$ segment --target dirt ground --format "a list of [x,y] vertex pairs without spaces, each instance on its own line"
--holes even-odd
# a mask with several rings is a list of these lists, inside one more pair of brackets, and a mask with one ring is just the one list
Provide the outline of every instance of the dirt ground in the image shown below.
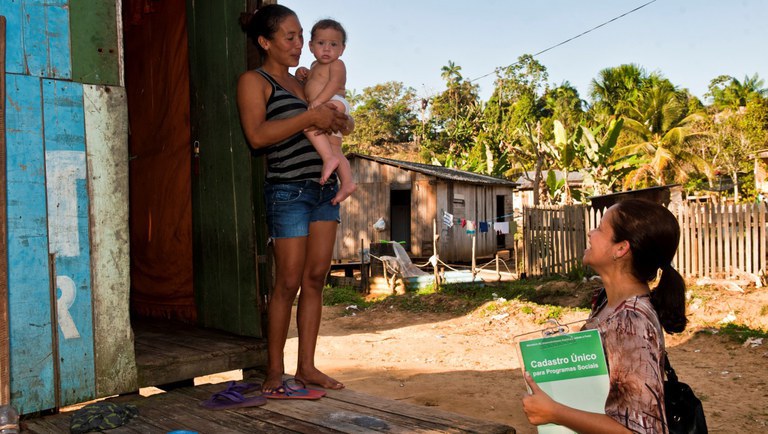
[[[378,307],[361,311],[343,306],[325,307],[317,351],[317,366],[356,391],[509,424],[520,433],[535,433],[535,428],[528,423],[519,402],[525,389],[514,344],[515,335],[541,328],[541,324],[551,310],[545,306],[522,301],[490,300],[478,308],[452,313],[409,312],[394,306]],[[710,433],[768,432],[768,341],[743,344],[721,328],[727,320],[753,329],[768,330],[768,289],[747,288],[743,294],[716,287],[697,287],[689,292],[688,314],[690,325],[684,333],[666,337],[671,362],[682,381],[689,383],[703,402]],[[565,282],[548,282],[536,291],[553,291],[552,305],[573,306],[592,290],[586,285],[576,285]],[[295,329],[290,332],[286,353],[287,372],[294,372],[297,342]],[[586,317],[586,310],[565,309],[560,321],[564,323]],[[452,303],[449,299],[436,298],[436,303]]]

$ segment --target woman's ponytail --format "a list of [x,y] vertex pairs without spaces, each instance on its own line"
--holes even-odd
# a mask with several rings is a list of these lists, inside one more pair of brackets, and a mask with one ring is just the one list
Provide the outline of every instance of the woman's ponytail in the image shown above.
[[685,297],[686,286],[683,278],[669,263],[661,267],[661,275],[658,284],[651,293],[651,301],[657,313],[660,322],[665,331],[669,333],[677,333],[681,332],[685,329],[687,322],[685,311],[686,302]]

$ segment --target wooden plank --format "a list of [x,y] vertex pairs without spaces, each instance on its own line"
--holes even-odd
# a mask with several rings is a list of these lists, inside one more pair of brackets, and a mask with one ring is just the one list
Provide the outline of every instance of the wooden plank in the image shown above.
[[729,223],[726,217],[727,204],[721,204],[714,210],[713,219],[715,223],[715,236],[713,241],[716,243],[717,253],[715,260],[715,275],[719,277],[723,277],[727,271],[730,259],[730,244]]
[[734,229],[733,234],[734,247],[733,252],[734,257],[732,267],[728,276],[732,276],[736,274],[739,269],[743,270],[744,263],[743,258],[744,251],[743,247],[744,239],[744,232],[743,207],[739,204],[733,204],[731,213]]
[[8,276],[9,310],[15,313],[9,318],[11,365],[11,396],[14,406],[23,414],[55,407],[52,320],[48,255],[48,245],[43,136],[41,81],[35,77],[7,74],[7,98],[6,102],[8,249],[9,271]]
[[[195,288],[200,324],[258,338],[262,335],[260,301],[267,292],[269,273],[264,262],[257,260],[267,255],[266,234],[263,217],[262,159],[252,160],[248,146],[244,142],[236,105],[235,86],[238,77],[245,69],[245,37],[233,19],[245,10],[244,2],[187,2],[190,71],[192,140],[200,145],[199,176],[193,177],[193,215]],[[222,37],[211,38],[212,32]]]
[[130,267],[128,208],[129,199],[128,180],[128,124],[125,88],[87,85],[83,88],[86,141],[88,186],[92,199],[90,203],[91,250],[93,300],[94,355],[96,386],[96,396],[101,397],[138,390],[137,376],[129,311]]
[[10,364],[8,300],[8,283],[7,228],[7,210],[5,205],[6,193],[6,145],[5,114],[6,92],[5,85],[6,63],[6,18],[0,14],[0,196],[3,200],[3,204],[0,208],[0,405],[10,404]]
[[[341,391],[329,391],[327,396],[317,401],[285,400],[269,400],[264,406],[216,411],[209,411],[198,404],[224,388],[224,384],[205,384],[194,387],[182,388],[144,398],[139,396],[114,398],[109,401],[135,404],[140,414],[123,427],[109,432],[122,432],[165,433],[174,429],[185,429],[203,433],[251,433],[255,432],[298,433],[363,433],[384,431],[393,433],[432,432],[467,433],[514,433],[515,429],[509,426],[426,407],[411,405],[400,402],[378,398],[346,389]],[[44,432],[48,434],[65,433],[69,414],[60,414],[38,419],[32,419],[27,422],[31,432]]]
[[247,367],[257,367],[266,365],[265,343],[262,339],[242,337],[168,321],[142,321],[134,323],[136,359],[140,386],[150,386],[195,378],[195,377]]
[[759,268],[766,275],[768,275],[768,203],[764,202],[759,205],[759,220],[758,218],[759,233],[758,237],[760,241],[759,252],[760,263]]
[[705,208],[706,214],[704,217],[706,231],[703,240],[706,245],[707,253],[705,260],[704,271],[706,276],[714,276],[714,272],[715,270],[713,266],[716,257],[715,242],[716,239],[715,234],[713,217],[716,205],[710,205]]
[[24,15],[22,12],[23,8],[23,1],[2,1],[0,4],[0,15],[6,19],[5,27],[4,42],[6,49],[5,57],[3,57],[4,73],[29,74],[24,57],[23,28],[22,24]]
[[680,219],[683,227],[683,231],[684,236],[680,238],[680,243],[677,248],[678,254],[677,252],[678,257],[682,251],[683,255],[683,260],[678,268],[679,269],[682,265],[684,275],[690,278],[693,274],[694,261],[692,260],[693,254],[693,236],[692,238],[693,227],[691,224],[691,214],[689,213],[687,208],[682,208],[680,214],[681,218]]
[[89,198],[86,182],[85,143],[85,126],[83,106],[83,90],[81,84],[54,80],[43,80],[43,100],[46,184],[48,209],[49,252],[55,259],[55,284],[57,288],[58,358],[60,385],[60,405],[65,406],[95,398],[95,379],[94,364],[89,216]]
[[[319,426],[311,422],[284,415],[270,410],[269,400],[266,406],[245,408],[234,411],[227,411],[225,415],[229,426],[237,427],[244,432],[290,432],[311,434],[318,433],[338,433],[338,430]],[[225,388],[224,384],[204,384],[191,388],[184,388],[173,392],[189,399],[189,405],[208,399],[212,394]],[[214,420],[221,420],[220,412],[213,412],[205,410],[198,415]]]
[[697,207],[696,212],[697,223],[698,225],[697,236],[698,258],[697,270],[700,276],[706,275],[704,267],[705,261],[705,255],[707,251],[704,241],[706,238],[707,234],[705,231],[705,226],[703,214],[704,207]]
[[22,61],[18,72],[40,77],[71,79],[71,60],[69,14],[68,0],[20,0],[21,6],[21,33]]
[[747,272],[755,274],[759,274],[759,270],[757,266],[758,260],[758,246],[757,239],[758,235],[757,231],[758,213],[757,213],[759,204],[747,204],[747,220],[748,224],[747,231],[747,247],[748,251],[747,258]]
[[72,79],[82,83],[110,85],[120,85],[119,57],[116,2],[112,0],[69,0],[70,24],[72,35],[71,45],[72,57]]

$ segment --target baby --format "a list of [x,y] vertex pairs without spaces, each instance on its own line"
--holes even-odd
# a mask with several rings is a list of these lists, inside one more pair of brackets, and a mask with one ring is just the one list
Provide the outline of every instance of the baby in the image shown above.
[[[309,47],[316,60],[312,64],[310,69],[302,67],[296,70],[296,77],[304,83],[305,95],[310,103],[310,109],[329,102],[348,115],[351,108],[345,98],[346,70],[344,63],[339,59],[345,49],[346,39],[346,33],[341,24],[334,20],[325,19],[317,22],[312,29],[309,43]],[[332,201],[333,205],[339,203],[351,195],[357,189],[353,179],[350,165],[342,152],[342,136],[338,133],[331,135],[318,135],[314,133],[306,134],[323,161],[323,165],[320,183],[324,184],[334,171],[337,171],[341,184],[339,191]]]

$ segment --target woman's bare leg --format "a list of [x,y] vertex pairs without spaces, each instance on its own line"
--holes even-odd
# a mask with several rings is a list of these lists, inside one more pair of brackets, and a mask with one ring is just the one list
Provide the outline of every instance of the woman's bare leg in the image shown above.
[[313,384],[330,389],[342,389],[344,385],[317,369],[315,365],[315,353],[322,312],[322,292],[326,276],[329,270],[336,236],[337,222],[333,221],[311,222],[306,249],[306,260],[299,298],[297,317],[299,339],[297,368],[295,377],[307,384]]
[[274,240],[275,282],[268,306],[268,327],[267,331],[268,349],[268,361],[266,377],[261,389],[265,392],[273,392],[281,386],[284,372],[284,350],[291,318],[293,304],[301,282],[300,277],[304,268],[305,255],[308,237],[296,237],[294,238],[282,238]]

